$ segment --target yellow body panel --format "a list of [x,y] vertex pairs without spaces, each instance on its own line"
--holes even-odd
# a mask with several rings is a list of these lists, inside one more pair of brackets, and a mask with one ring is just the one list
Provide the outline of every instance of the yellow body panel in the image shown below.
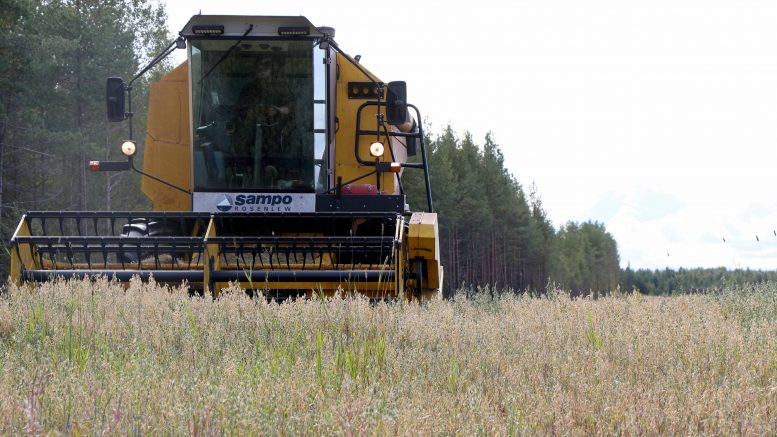
[[[334,166],[335,180],[340,176],[344,184],[374,170],[372,166],[360,165],[355,157],[356,115],[359,107],[367,101],[362,99],[348,99],[348,83],[369,81],[363,73],[338,53],[337,60],[339,75],[336,91],[336,110],[338,122],[336,137],[335,164]],[[387,194],[399,194],[399,188],[397,182],[397,173],[385,173],[380,176],[380,189]],[[377,126],[376,113],[377,106],[370,106],[361,111],[361,130],[376,130]],[[360,157],[364,160],[376,159],[370,155],[370,144],[376,141],[376,136],[361,136],[359,148]],[[381,141],[384,145],[384,155],[379,158],[383,162],[392,161],[391,153],[389,149],[389,140],[381,134]],[[397,162],[406,162],[407,155],[405,148],[394,146],[394,157]],[[370,175],[353,183],[378,185],[377,175]],[[384,111],[386,106],[381,106]]]
[[[143,167],[144,171],[185,189],[191,189],[191,166],[192,152],[190,142],[188,74],[188,65],[183,63],[166,75],[159,81],[152,84],[149,96],[149,107]],[[363,82],[368,79],[339,53],[337,57],[340,73],[337,83],[336,98],[337,117],[339,122],[336,135],[335,161],[334,165],[335,179],[341,176],[344,183],[373,171],[375,167],[359,165],[354,154],[357,109],[367,100],[348,98],[348,82]],[[142,177],[142,190],[152,202],[154,211],[191,211],[191,198],[186,194],[146,177]],[[392,161],[401,162],[407,162],[406,148],[396,139],[390,141],[383,134],[380,139],[385,148],[384,155],[379,158],[382,162]],[[398,175],[394,173],[385,173],[380,176],[381,191],[390,194],[399,194]],[[376,130],[376,107],[368,107],[362,111],[361,129]],[[373,136],[363,136],[360,140],[360,155],[364,160],[372,159],[368,147],[377,139]],[[377,176],[371,175],[353,183],[378,185]]]
[[417,212],[412,214],[409,224],[408,237],[408,259],[422,258],[426,260],[426,270],[427,276],[424,288],[436,289],[441,288],[442,280],[442,269],[440,265],[439,233],[438,230],[437,213],[432,213]]
[[[166,75],[159,81],[151,85],[143,167],[145,172],[185,189],[191,189],[191,164],[192,154],[190,142],[188,77],[188,64],[183,63]],[[190,196],[147,177],[142,177],[141,189],[152,202],[154,211],[188,211],[192,209]]]
[[[408,225],[404,217],[399,217],[394,239],[403,243],[394,249],[393,265],[385,267],[394,269],[394,280],[386,282],[304,282],[240,283],[243,288],[281,290],[304,290],[309,298],[321,293],[328,297],[340,291],[346,294],[354,291],[371,298],[417,298],[426,299],[438,296],[442,283],[438,234],[437,215],[432,213],[413,213]],[[143,168],[145,172],[186,190],[192,191],[192,165],[193,149],[191,144],[189,71],[187,63],[183,63],[150,86],[147,133],[144,145]],[[367,106],[361,113],[361,126],[356,126],[357,109],[369,100],[348,97],[348,82],[370,82],[364,73],[339,52],[335,55],[338,71],[334,105],[336,118],[333,159],[334,182],[341,178],[343,183],[379,185],[384,194],[400,195],[399,184],[400,173],[375,174],[360,178],[376,169],[373,165],[359,165],[354,152],[357,128],[373,131],[377,129],[376,106]],[[179,268],[202,272],[202,282],[195,285],[207,288],[213,272],[234,270],[239,268],[223,258],[218,240],[207,240],[218,236],[215,222],[212,216],[206,230],[195,226],[191,236],[204,236],[204,249],[191,255],[197,260]],[[154,211],[192,211],[192,196],[143,175],[141,182],[142,191],[151,200]],[[94,266],[71,263],[61,266],[40,261],[35,243],[11,245],[11,280],[21,282],[23,270],[51,270],[70,269],[93,270]],[[380,139],[386,149],[380,161],[407,162],[407,152],[401,140],[388,138],[382,133]],[[375,135],[362,135],[359,145],[359,156],[365,160],[376,160],[370,154],[370,145],[377,140]],[[416,258],[424,258],[423,290],[418,295],[413,278]],[[15,236],[27,237],[37,228],[22,219]],[[114,257],[101,268],[121,270],[126,268],[120,257]],[[213,282],[212,292],[216,295],[231,284],[225,282]],[[320,269],[344,268],[328,259]],[[160,269],[141,261],[135,268],[142,270]],[[290,270],[313,270],[310,266],[286,265]],[[290,237],[316,236],[301,229]],[[352,268],[376,270],[380,268],[354,264]],[[174,271],[178,266],[163,267]],[[395,130],[392,126],[386,125],[386,129]]]
[[[22,269],[35,269],[35,262],[32,251],[32,245],[21,245],[11,244],[10,263],[10,278],[13,283],[20,286],[21,280],[21,275]],[[14,236],[30,236],[31,234],[28,224],[24,216],[23,216]]]

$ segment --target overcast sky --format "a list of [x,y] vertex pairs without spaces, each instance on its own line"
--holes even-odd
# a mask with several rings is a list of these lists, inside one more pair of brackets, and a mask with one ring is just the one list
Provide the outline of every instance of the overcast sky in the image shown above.
[[525,188],[535,182],[551,220],[557,228],[568,221],[601,221],[618,242],[622,265],[637,268],[715,267],[777,269],[777,183],[777,1],[717,0],[586,1],[576,0],[484,0],[469,2],[396,0],[388,3],[298,1],[166,0],[171,30],[175,35],[193,14],[304,15],[317,25],[336,27],[338,45],[351,55],[362,54],[361,62],[385,81],[407,80],[409,100],[420,108],[436,133],[449,123],[459,132],[470,131],[480,144],[489,130],[505,154],[507,166]]

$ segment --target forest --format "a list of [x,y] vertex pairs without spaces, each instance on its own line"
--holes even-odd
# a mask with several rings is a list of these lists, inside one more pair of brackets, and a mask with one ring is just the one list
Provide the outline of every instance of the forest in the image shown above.
[[[87,173],[87,163],[93,159],[115,159],[121,156],[117,146],[127,133],[125,124],[109,124],[105,115],[105,79],[112,76],[131,77],[170,41],[164,4],[148,0],[56,0],[52,1],[6,0],[0,3],[0,118],[0,245],[0,275],[7,276],[8,258],[7,243],[22,213],[32,210],[145,210],[150,206],[139,190],[139,176],[127,172]],[[713,275],[620,269],[617,243],[600,222],[552,224],[548,218],[536,186],[524,187],[506,167],[500,147],[489,134],[480,142],[467,133],[466,126],[447,126],[440,132],[426,132],[432,189],[436,210],[440,218],[440,236],[447,294],[461,288],[543,292],[551,284],[578,294],[593,290],[636,289],[644,293],[668,293],[681,289],[706,288],[718,283]],[[174,66],[165,61],[134,84],[136,138],[143,138],[147,85]],[[419,172],[406,172],[405,181],[409,202],[416,211],[425,208],[424,188]],[[736,273],[737,277],[759,279],[746,273]],[[530,150],[531,145],[509,145]]]
[[[618,285],[619,260],[616,242],[602,224],[594,222],[576,223],[570,222],[556,229],[547,217],[536,187],[532,186],[527,193],[505,166],[502,151],[489,134],[481,146],[467,133],[459,137],[449,125],[441,134],[428,140],[430,175],[436,211],[440,217],[440,237],[447,293],[462,287],[484,287],[504,291],[521,291],[544,292],[551,283],[577,294],[592,290],[612,290]],[[405,177],[411,208],[422,209],[425,201],[420,175],[407,173]]]
[[668,269],[660,270],[639,269],[635,270],[629,266],[621,270],[619,281],[621,290],[628,291],[636,290],[643,294],[658,295],[667,295],[697,293],[717,293],[724,289],[752,287],[758,284],[777,281],[777,272],[745,269],[730,270],[723,268]]
[[[91,1],[53,1],[5,0],[0,3],[0,84],[0,242],[2,246],[0,272],[5,279],[8,269],[8,241],[23,212],[35,210],[140,210],[148,208],[148,203],[140,193],[138,176],[126,172],[104,173],[87,172],[88,161],[96,159],[115,159],[121,156],[117,146],[126,137],[126,124],[109,124],[106,118],[105,101],[105,80],[110,76],[132,77],[142,65],[159,52],[169,41],[164,7],[156,2],[125,0]],[[141,79],[135,85],[135,129],[143,136],[148,83],[171,65],[164,64]]]

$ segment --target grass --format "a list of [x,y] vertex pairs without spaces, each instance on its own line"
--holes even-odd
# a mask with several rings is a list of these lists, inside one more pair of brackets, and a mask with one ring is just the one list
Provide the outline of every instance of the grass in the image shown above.
[[568,434],[572,435],[653,434],[775,435],[777,428],[777,284],[711,295],[652,298],[634,295],[572,300],[559,294],[546,298],[510,297],[411,304],[370,304],[363,299],[315,300],[277,304],[231,292],[217,299],[187,297],[185,292],[134,282],[127,288],[105,282],[62,282],[29,289],[9,288],[0,305],[0,434],[192,434],[485,435]]

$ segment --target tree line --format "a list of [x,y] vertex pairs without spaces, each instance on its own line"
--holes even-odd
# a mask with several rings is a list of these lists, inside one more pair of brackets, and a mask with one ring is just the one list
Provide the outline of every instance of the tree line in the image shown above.
[[[438,214],[442,261],[445,271],[444,283],[447,295],[462,287],[488,286],[502,290],[545,292],[549,284],[569,290],[574,294],[595,290],[605,291],[616,289],[619,273],[619,258],[616,242],[602,224],[593,222],[578,223],[570,222],[556,230],[548,218],[536,187],[530,187],[528,194],[506,167],[501,149],[489,133],[481,146],[467,133],[459,137],[449,125],[440,135],[426,138],[431,183],[435,210]],[[406,172],[404,178],[411,209],[418,211],[427,207],[421,172]]]
[[750,284],[777,281],[777,271],[765,271],[745,269],[739,269],[729,270],[725,268],[703,268],[687,269],[681,268],[677,270],[669,269],[660,270],[640,269],[634,270],[629,266],[621,271],[619,282],[622,290],[627,291],[635,290],[643,294],[656,295],[664,295],[713,292],[723,289],[740,288]]

